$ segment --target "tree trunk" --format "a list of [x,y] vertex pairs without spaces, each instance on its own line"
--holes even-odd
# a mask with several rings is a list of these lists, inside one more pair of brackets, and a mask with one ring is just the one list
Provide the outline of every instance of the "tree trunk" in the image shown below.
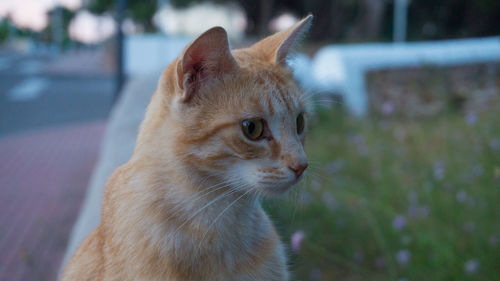
[[260,0],[260,13],[259,20],[257,24],[257,28],[258,34],[261,37],[267,35],[268,29],[268,24],[272,15],[272,11],[274,2],[274,0]]
[[350,39],[365,39],[372,40],[377,39],[380,32],[382,22],[382,18],[384,14],[386,6],[386,0],[362,0],[360,4],[361,6],[356,21],[349,34]]

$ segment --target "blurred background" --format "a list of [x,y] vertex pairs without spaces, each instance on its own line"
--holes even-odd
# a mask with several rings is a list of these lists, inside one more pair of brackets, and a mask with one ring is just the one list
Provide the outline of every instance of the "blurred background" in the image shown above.
[[304,90],[313,93],[317,113],[311,121],[307,149],[311,164],[304,182],[283,199],[264,202],[290,252],[290,267],[295,280],[498,280],[500,270],[500,0],[258,0],[0,0],[0,280],[55,280],[61,265],[85,235],[97,224],[101,190],[110,171],[128,159],[132,150],[138,125],[160,73],[196,35],[215,25],[226,27],[233,48],[248,46],[262,37],[287,28],[311,12],[315,16],[311,31],[288,62]]

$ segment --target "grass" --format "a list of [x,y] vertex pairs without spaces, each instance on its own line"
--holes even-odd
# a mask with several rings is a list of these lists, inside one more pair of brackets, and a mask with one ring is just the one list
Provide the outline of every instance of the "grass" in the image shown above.
[[401,120],[372,117],[359,119],[349,117],[339,109],[323,110],[318,113],[310,129],[307,145],[310,167],[302,186],[295,187],[288,198],[264,202],[265,206],[275,222],[284,242],[290,245],[291,236],[299,230],[305,234],[298,251],[290,251],[293,280],[496,280],[500,274],[500,172],[500,106],[495,107],[470,118],[459,113],[450,112],[431,119],[417,120]]

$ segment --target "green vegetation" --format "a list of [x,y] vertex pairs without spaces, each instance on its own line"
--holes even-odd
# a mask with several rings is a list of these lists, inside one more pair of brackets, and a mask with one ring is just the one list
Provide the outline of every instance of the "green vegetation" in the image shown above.
[[7,21],[5,20],[0,20],[0,43],[3,43],[8,38],[9,34],[9,26]]
[[[126,0],[126,10],[127,16],[131,17],[135,22],[142,24],[146,31],[153,31],[154,27],[152,22],[153,16],[156,11],[157,7],[157,0]],[[93,13],[101,14],[112,11],[116,9],[115,4],[116,0],[88,0],[88,6],[89,10]]]
[[311,126],[307,146],[310,162],[310,168],[303,184],[295,188],[286,199],[267,201],[265,205],[285,242],[289,245],[292,235],[303,231],[304,237],[298,250],[290,249],[293,280],[455,280],[496,280],[500,274],[500,139],[499,105],[472,116],[449,112],[431,119],[405,121],[386,118],[371,117],[363,119],[350,118],[340,109],[320,110]]

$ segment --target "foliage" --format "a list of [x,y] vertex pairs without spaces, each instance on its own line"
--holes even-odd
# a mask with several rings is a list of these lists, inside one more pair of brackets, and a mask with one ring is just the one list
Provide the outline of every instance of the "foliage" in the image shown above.
[[[152,31],[154,28],[152,22],[153,15],[156,11],[157,0],[126,0],[127,5],[126,11],[129,17],[130,17],[136,22],[143,25],[147,31]],[[115,0],[91,0],[88,7],[91,12],[98,14],[102,14],[113,10],[114,8]]]
[[[248,18],[248,34],[254,34],[264,35],[267,31],[267,25],[270,19],[286,11],[294,13],[299,16],[304,16],[310,13],[315,14],[315,20],[309,38],[317,40],[336,41],[353,41],[392,40],[392,25],[394,1],[390,0],[295,0],[258,0],[254,1],[240,0],[171,0],[172,5],[182,8],[201,2],[228,3],[232,2],[240,5],[245,11]],[[408,35],[410,40],[440,39],[462,37],[499,35],[500,31],[500,25],[496,23],[500,15],[500,1],[494,0],[420,0],[410,2],[408,20]],[[144,25],[149,31],[154,29],[151,20],[156,8],[157,0],[128,0],[127,12],[135,21]],[[96,13],[110,12],[113,8],[114,0],[90,0],[90,10]]]
[[433,120],[405,121],[379,118],[357,119],[349,117],[337,108],[319,111],[311,130],[307,145],[310,162],[310,169],[303,185],[295,188],[287,200],[267,201],[266,207],[277,224],[277,228],[288,245],[293,232],[303,231],[305,235],[299,251],[292,253],[292,269],[297,280],[495,280],[500,274],[500,207],[500,126],[497,106],[480,114],[472,121],[462,114],[449,112]]
[[7,20],[2,20],[4,21],[0,21],[0,43],[2,43],[8,38],[9,34],[9,25]]
[[500,26],[497,22],[500,17],[500,1],[490,0],[479,0],[475,1],[461,0],[420,0],[411,2],[409,13],[409,34],[411,39],[428,39],[451,38],[476,36],[490,36],[500,34]]

